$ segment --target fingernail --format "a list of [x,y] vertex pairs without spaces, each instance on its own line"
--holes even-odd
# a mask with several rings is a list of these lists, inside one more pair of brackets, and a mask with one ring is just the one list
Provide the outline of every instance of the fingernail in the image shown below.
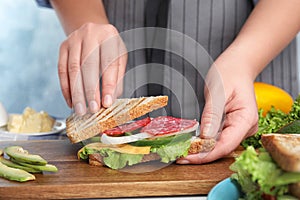
[[180,164],[188,164],[191,163],[187,160],[178,160],[177,163]]
[[112,98],[111,95],[106,95],[104,98],[104,103],[103,101],[104,107],[108,107],[111,106],[112,102]]
[[94,101],[90,101],[89,104],[89,110],[93,113],[97,112],[98,110],[98,106],[97,102],[93,100]]
[[84,115],[85,114],[84,111],[83,105],[81,103],[77,103],[74,108],[75,109],[75,113],[79,115]]

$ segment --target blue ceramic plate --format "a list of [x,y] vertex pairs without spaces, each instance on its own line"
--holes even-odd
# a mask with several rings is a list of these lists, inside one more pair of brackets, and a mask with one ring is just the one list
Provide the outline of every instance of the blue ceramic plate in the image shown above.
[[218,183],[217,185],[213,187],[211,191],[209,192],[207,200],[217,200],[224,199],[233,200],[237,200],[241,197],[241,193],[238,185],[229,178],[226,179]]

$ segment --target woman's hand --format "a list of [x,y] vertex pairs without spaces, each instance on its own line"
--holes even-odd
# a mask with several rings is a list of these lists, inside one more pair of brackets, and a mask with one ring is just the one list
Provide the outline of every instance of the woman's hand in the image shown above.
[[217,142],[215,147],[210,153],[189,155],[185,158],[180,159],[176,162],[180,164],[185,164],[189,163],[194,164],[199,164],[213,161],[227,155],[237,148],[244,138],[248,137],[254,134],[257,130],[258,115],[253,84],[253,79],[239,66],[240,70],[238,69],[229,68],[225,69],[220,67],[214,66],[210,70],[206,79],[205,97],[206,101],[201,120],[201,132],[200,137],[205,138],[216,138]]
[[201,123],[201,137],[205,137],[216,138],[221,120],[224,112],[225,114],[224,126],[219,134],[219,138],[213,151],[205,155],[190,155],[185,158],[178,160],[178,163],[202,163],[212,161],[227,155],[237,147],[244,138],[254,134],[257,129],[258,114],[253,86],[253,82],[256,77],[273,58],[296,36],[300,29],[300,14],[299,10],[300,6],[300,2],[296,0],[284,1],[276,1],[260,0],[249,17],[233,43],[219,56],[214,65],[210,70],[206,79],[207,88],[205,93],[206,103],[202,116]]
[[[87,106],[88,104],[89,111],[93,113],[98,111],[101,106],[107,107],[111,105],[116,97],[122,93],[122,79],[125,72],[127,59],[126,48],[115,27],[109,24],[86,23],[70,34],[66,40],[62,43],[60,49],[58,67],[60,83],[63,95],[69,107],[74,107],[76,114],[82,115],[87,112]],[[100,90],[100,77],[102,82],[102,90]]]
[[[127,59],[126,49],[115,27],[109,24],[105,9],[102,1],[96,0],[83,1],[81,0],[50,0],[51,5],[55,10],[59,18],[65,32],[68,37],[62,44],[60,49],[58,66],[60,83],[63,95],[69,107],[73,107],[78,115],[84,115],[87,111],[87,106],[89,107],[89,111],[93,113],[99,110],[101,106],[107,107],[111,105],[116,97],[122,93],[122,78],[125,72],[125,68]],[[100,77],[102,82],[101,87],[99,83]]]

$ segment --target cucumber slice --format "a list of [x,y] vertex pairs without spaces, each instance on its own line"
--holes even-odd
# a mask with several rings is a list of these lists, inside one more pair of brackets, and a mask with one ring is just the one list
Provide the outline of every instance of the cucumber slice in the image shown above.
[[145,139],[141,140],[131,143],[131,145],[136,146],[144,146],[159,147],[163,145],[167,145],[171,143],[173,144],[181,141],[185,141],[192,138],[192,133],[186,133],[182,134],[176,135],[171,136],[161,137],[153,139]]

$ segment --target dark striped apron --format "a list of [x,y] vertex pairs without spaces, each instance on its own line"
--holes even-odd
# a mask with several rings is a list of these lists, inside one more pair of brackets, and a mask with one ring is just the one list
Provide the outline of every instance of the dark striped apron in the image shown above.
[[[104,0],[105,6],[110,23],[116,26],[120,32],[137,28],[146,27],[160,27],[170,29],[175,31],[157,35],[155,31],[151,37],[151,41],[157,41],[164,44],[167,50],[155,49],[139,49],[129,52],[127,69],[130,75],[125,77],[124,90],[124,97],[157,95],[161,94],[165,94],[169,96],[169,103],[167,108],[152,115],[167,114],[180,117],[191,118],[195,118],[199,120],[204,103],[203,94],[203,75],[196,70],[194,66],[207,68],[211,62],[207,61],[204,57],[210,55],[212,60],[216,59],[228,46],[234,39],[252,10],[254,6],[253,2],[249,0]],[[298,94],[298,86],[296,48],[296,43],[294,40],[280,55],[276,57],[262,73],[257,77],[257,81],[267,82],[278,86],[286,90],[295,98]],[[140,44],[149,40],[146,32],[141,37],[134,32],[125,38],[125,43],[129,46],[136,46],[135,42],[142,46],[149,46],[146,44]],[[186,37],[198,42],[204,49],[207,55],[197,48],[193,48],[187,41]],[[138,70],[131,70],[136,67],[146,65],[148,65]],[[149,84],[145,85],[141,84],[141,80],[147,80]],[[154,79],[160,84],[152,83]]]

